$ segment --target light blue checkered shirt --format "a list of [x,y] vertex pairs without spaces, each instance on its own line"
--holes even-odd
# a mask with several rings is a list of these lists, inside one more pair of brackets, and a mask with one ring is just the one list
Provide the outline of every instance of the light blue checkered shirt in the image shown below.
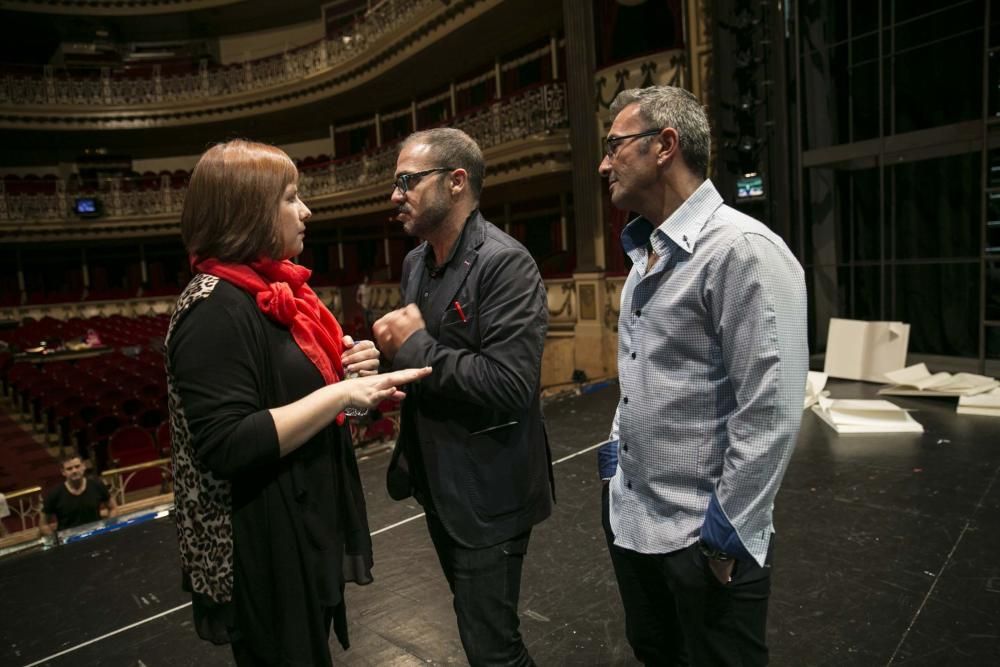
[[[612,449],[617,441],[618,466],[610,483],[610,519],[616,545],[642,553],[667,553],[689,546],[702,536],[710,545],[763,565],[772,531],[773,502],[794,447],[800,423],[808,364],[806,292],[802,268],[780,237],[759,222],[727,206],[708,179],[657,229],[642,217],[631,222],[622,233],[622,245],[634,263],[621,297],[618,357],[621,395],[610,436]],[[647,275],[647,239],[660,259]]]

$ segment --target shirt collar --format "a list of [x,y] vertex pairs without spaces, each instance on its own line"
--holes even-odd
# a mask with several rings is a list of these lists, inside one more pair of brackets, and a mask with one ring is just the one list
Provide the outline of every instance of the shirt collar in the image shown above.
[[454,258],[458,251],[464,244],[465,237],[470,227],[470,222],[476,215],[479,209],[474,209],[466,220],[461,231],[459,236],[453,244],[446,259],[439,266],[435,262],[435,257],[433,247],[427,242],[424,252],[424,259],[428,272],[434,277],[441,274]]
[[666,256],[674,246],[689,254],[693,253],[699,235],[706,223],[723,203],[723,199],[710,180],[706,179],[686,201],[655,229],[650,221],[642,217],[637,218],[628,224],[622,232],[621,240],[623,248],[634,262],[645,254],[644,249],[648,240],[659,257]]

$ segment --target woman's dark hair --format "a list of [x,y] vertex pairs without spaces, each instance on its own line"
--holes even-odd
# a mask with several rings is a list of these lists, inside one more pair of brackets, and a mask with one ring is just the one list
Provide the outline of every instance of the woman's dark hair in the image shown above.
[[181,216],[181,235],[189,256],[198,259],[215,258],[223,262],[248,263],[264,257],[277,259],[282,249],[276,226],[278,207],[287,186],[297,182],[298,172],[292,160],[279,148],[265,144],[239,139],[213,146],[202,155],[195,167],[189,182]]

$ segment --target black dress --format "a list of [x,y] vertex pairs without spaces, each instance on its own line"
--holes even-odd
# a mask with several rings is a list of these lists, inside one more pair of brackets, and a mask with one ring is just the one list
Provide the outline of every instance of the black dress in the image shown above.
[[359,474],[347,427],[333,423],[288,456],[280,457],[275,427],[267,409],[292,403],[324,385],[320,373],[301,351],[286,328],[261,314],[250,294],[220,279],[207,297],[199,300],[171,331],[168,349],[168,366],[197,460],[217,477],[230,480],[233,578],[232,600],[219,604],[196,591],[192,599],[198,633],[214,642],[238,641],[268,663],[286,665],[330,665],[329,632],[331,621],[342,646],[349,647],[343,594],[344,582],[371,583],[371,544]]

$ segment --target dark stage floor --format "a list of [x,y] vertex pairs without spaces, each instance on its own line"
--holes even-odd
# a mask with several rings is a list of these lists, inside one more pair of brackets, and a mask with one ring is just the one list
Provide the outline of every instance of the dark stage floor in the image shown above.
[[[954,414],[954,400],[893,399],[913,410],[927,430],[923,436],[836,436],[810,412],[805,412],[801,439],[776,503],[777,536],[769,635],[774,665],[997,665],[1000,654],[1000,420]],[[197,640],[179,583],[175,531],[169,518],[43,552],[18,555],[0,561],[0,665],[229,665],[230,652]],[[526,563],[521,608],[523,634],[539,665],[617,665],[633,663],[624,638],[623,618],[600,527],[600,489],[592,446],[605,437],[617,398],[617,384],[587,395],[552,401],[545,406],[556,465],[558,504],[554,515],[534,531]],[[383,452],[361,461],[376,552],[375,584],[347,590],[353,646],[349,653],[334,647],[335,662],[348,665],[464,664],[447,590],[424,526],[417,505],[390,502],[381,484],[388,455]],[[834,397],[871,396],[875,386],[831,381]]]

